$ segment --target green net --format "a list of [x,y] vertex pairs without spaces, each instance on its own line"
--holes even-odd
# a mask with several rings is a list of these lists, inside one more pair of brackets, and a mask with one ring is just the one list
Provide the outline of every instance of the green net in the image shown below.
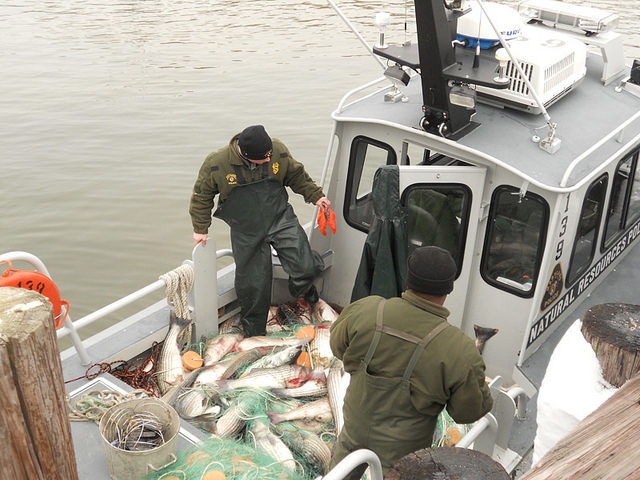
[[[237,382],[256,372],[274,371],[280,367],[260,368],[263,364],[274,365],[268,355],[275,355],[291,347],[274,348],[259,358],[248,356],[245,362],[246,352],[229,352],[217,364],[233,365],[233,372],[224,380],[207,384],[195,384],[183,388],[174,405],[181,416],[200,429],[211,434],[211,438],[177,454],[177,462],[163,471],[149,475],[148,480],[193,479],[197,480],[252,479],[271,479],[312,480],[327,474],[332,449],[336,441],[336,431],[326,393],[298,398],[284,398],[272,393],[286,389],[266,386],[258,387],[259,381]],[[457,425],[445,410],[439,415],[432,446],[453,446],[469,430],[471,425]],[[268,335],[273,338],[294,338],[297,331],[309,323],[301,323],[297,304],[289,304],[278,312],[279,328]],[[310,357],[323,351],[320,342],[327,342],[327,336],[319,335],[316,330],[316,344],[299,346]],[[183,350],[192,350],[204,356],[208,338],[187,346]],[[285,380],[290,389],[299,379]]]
[[444,408],[438,417],[433,439],[432,447],[450,447],[455,446],[462,437],[470,430],[473,425],[471,424],[458,424],[453,420]]

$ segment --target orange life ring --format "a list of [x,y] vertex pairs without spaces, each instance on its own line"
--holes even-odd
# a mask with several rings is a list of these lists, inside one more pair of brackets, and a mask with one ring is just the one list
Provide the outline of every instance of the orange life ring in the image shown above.
[[[5,286],[21,288],[35,291],[47,297],[53,306],[54,316],[56,329],[60,328],[64,322],[69,312],[69,303],[65,300],[61,300],[59,291],[52,279],[45,275],[36,271],[24,270],[16,270],[12,269],[12,262],[3,259],[0,263],[7,263],[8,267],[0,277],[0,288]],[[66,307],[65,315],[61,319],[62,304]]]

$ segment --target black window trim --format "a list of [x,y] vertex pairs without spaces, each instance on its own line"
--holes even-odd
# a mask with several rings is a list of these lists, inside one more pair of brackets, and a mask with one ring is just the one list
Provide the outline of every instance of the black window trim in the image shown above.
[[[578,240],[578,229],[580,225],[580,217],[574,231],[574,239],[569,264],[565,281],[565,287],[568,289],[577,281],[581,278],[582,274],[588,270],[592,264],[595,257],[595,252],[599,243],[597,237],[603,233],[602,227],[603,213],[604,208],[600,208],[598,219],[596,219],[596,237],[591,249],[590,259],[581,270],[574,273],[574,257]],[[603,180],[605,181],[604,196],[603,206],[606,202],[606,197],[609,184],[609,175],[606,171],[591,183],[585,193],[579,214],[581,214],[591,191],[597,184]]]
[[354,173],[356,166],[356,162],[357,148],[360,142],[365,142],[383,149],[388,152],[386,165],[393,165],[397,164],[397,156],[395,150],[387,143],[362,135],[358,135],[352,139],[350,150],[348,170],[347,177],[348,181],[345,190],[345,201],[343,207],[343,215],[348,225],[365,233],[369,233],[369,228],[353,220],[350,216],[350,208],[352,201],[356,201],[357,188],[354,189]]
[[495,288],[499,289],[523,298],[530,298],[534,296],[540,274],[540,268],[546,245],[546,239],[549,226],[550,208],[548,203],[545,198],[538,194],[531,192],[526,193],[539,201],[541,201],[543,208],[543,227],[538,242],[536,265],[533,274],[531,291],[525,292],[493,279],[487,273],[486,266],[490,240],[494,228],[490,221],[495,213],[497,206],[497,196],[503,191],[509,191],[513,193],[519,193],[521,188],[511,185],[504,184],[496,187],[492,193],[490,208],[487,219],[487,223],[480,267],[480,274],[484,281]]
[[[632,175],[630,175],[629,180],[625,194],[625,202],[622,221],[622,229],[624,232],[628,228],[629,212],[629,208],[631,204],[631,196],[633,188],[633,184],[637,171],[639,158],[639,154],[640,150],[636,149],[635,151],[629,153],[629,156],[632,157],[632,164],[631,169]],[[638,220],[640,216],[638,216],[632,221],[634,222]]]
[[[611,191],[609,192],[606,213],[607,211],[602,237],[602,241],[600,245],[600,253],[604,253],[607,249],[622,237],[626,229],[625,225],[628,213],[628,209],[630,200],[630,193],[633,186],[633,179],[635,175],[635,166],[637,163],[637,152],[633,153],[633,152],[620,159],[614,172],[614,181],[611,182]],[[624,194],[623,203],[622,207],[623,211],[620,217],[620,221],[616,228],[618,230],[616,234],[607,239],[607,235],[609,215],[613,198],[613,188],[615,181],[615,176],[619,170],[621,165],[629,159],[631,156],[632,162],[631,168],[633,173],[628,179]]]
[[459,263],[455,279],[459,277],[462,271],[462,267],[464,262],[464,254],[467,242],[467,237],[471,207],[473,200],[473,193],[467,184],[459,183],[428,183],[426,182],[413,184],[406,188],[401,197],[400,202],[402,206],[406,207],[406,202],[409,194],[414,190],[420,188],[427,188],[434,186],[446,188],[446,187],[461,188],[468,195],[468,199],[461,217],[462,221],[460,227],[460,233],[462,240],[460,247],[460,265]]

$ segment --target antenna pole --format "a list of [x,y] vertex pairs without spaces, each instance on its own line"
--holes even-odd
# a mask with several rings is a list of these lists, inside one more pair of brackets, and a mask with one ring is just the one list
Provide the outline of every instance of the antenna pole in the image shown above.
[[379,57],[374,54],[372,49],[356,28],[343,13],[333,0],[326,0],[334,10],[357,37],[367,50],[378,63],[384,71],[386,69],[386,65],[381,61]]

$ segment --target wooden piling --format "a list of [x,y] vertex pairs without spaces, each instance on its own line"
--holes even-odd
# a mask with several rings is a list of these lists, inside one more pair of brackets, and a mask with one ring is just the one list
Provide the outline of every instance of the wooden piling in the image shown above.
[[15,479],[77,480],[78,476],[65,397],[65,389],[53,317],[53,308],[45,297],[34,291],[10,287],[0,287],[0,446],[0,478]]
[[398,461],[387,473],[383,479],[388,480],[444,480],[449,478],[459,480],[510,480],[510,477],[500,464],[487,455],[477,451],[463,448],[451,447],[442,447],[440,448],[426,448],[407,455]]
[[608,303],[593,306],[586,312],[581,329],[583,336],[591,345],[595,352],[601,366],[604,379],[615,387],[620,387],[630,378],[640,371],[640,357],[639,353],[640,345],[640,306],[636,305],[616,303]]
[[640,377],[640,373],[627,382],[613,395],[549,450],[535,467],[524,475],[520,480],[540,480],[555,479],[594,480],[598,479],[627,480],[638,479],[640,475],[640,458],[637,451],[640,440]]

